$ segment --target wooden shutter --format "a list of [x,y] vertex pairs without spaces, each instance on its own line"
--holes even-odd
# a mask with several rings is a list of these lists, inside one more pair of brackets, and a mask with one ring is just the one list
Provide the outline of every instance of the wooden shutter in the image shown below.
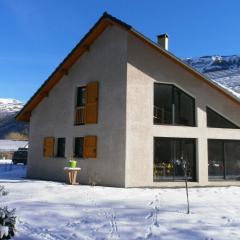
[[92,124],[97,123],[98,117],[98,82],[88,83],[86,89],[87,89],[86,94],[86,118],[85,120],[86,124]]
[[83,157],[86,158],[96,158],[97,154],[97,137],[95,136],[87,136],[85,137],[84,138],[84,152]]
[[44,140],[43,153],[44,157],[53,157],[54,155],[54,145],[55,141],[54,137],[45,137]]

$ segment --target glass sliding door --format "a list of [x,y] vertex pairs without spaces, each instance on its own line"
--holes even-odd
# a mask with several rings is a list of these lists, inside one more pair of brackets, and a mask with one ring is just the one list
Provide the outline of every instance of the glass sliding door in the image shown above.
[[223,142],[218,140],[209,140],[208,143],[208,164],[209,178],[212,179],[223,179],[224,177],[224,160],[223,155],[224,157],[223,146]]
[[225,166],[226,170],[225,171],[225,175],[227,179],[239,179],[240,181],[240,141],[225,141],[224,144],[224,148]]
[[209,140],[208,141],[208,161],[209,179],[236,179],[240,180],[240,141],[230,140],[217,140],[211,139]]
[[172,138],[168,138],[154,137],[154,164],[153,175],[154,181],[170,181],[185,180],[185,173],[183,167],[183,163],[186,162],[187,174],[188,179],[193,181],[196,179],[195,170],[195,139]]

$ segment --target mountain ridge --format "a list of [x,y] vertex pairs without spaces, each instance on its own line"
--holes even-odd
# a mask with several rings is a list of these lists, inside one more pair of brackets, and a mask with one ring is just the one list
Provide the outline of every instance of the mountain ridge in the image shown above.
[[26,123],[16,121],[15,118],[16,114],[21,110],[24,105],[21,101],[15,99],[9,98],[0,98],[0,139],[4,139],[11,133],[17,133],[25,135],[28,135],[28,124]]
[[185,63],[199,71],[209,79],[221,86],[237,97],[240,98],[240,55],[221,56],[219,55],[213,55],[211,56],[206,56],[190,58],[182,59]]

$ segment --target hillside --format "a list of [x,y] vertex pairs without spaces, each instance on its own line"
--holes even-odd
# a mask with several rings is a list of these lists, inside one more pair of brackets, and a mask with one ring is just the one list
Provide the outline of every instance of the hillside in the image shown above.
[[16,132],[26,134],[28,134],[28,124],[23,123],[21,122],[17,122],[15,119],[16,114],[20,111],[23,106],[23,103],[17,100],[13,99],[8,99],[0,98],[0,139],[4,139],[6,135],[7,135],[12,132]]
[[210,79],[217,83],[231,92],[236,96],[240,98],[240,56],[236,55],[228,56],[219,56],[216,55],[212,56],[205,56],[196,58],[192,58],[184,59],[185,62],[205,75]]

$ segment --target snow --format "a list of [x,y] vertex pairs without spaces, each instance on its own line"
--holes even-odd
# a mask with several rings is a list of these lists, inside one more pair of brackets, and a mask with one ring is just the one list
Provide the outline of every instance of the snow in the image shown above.
[[85,240],[116,239],[133,239],[137,240],[146,239],[162,239],[166,240],[185,239],[204,240],[209,239],[240,239],[240,220],[239,216],[240,206],[239,202],[240,194],[240,187],[193,188],[189,189],[190,205],[190,214],[186,215],[186,200],[185,189],[166,189],[134,188],[128,189],[93,186],[72,186],[62,183],[48,181],[30,180],[25,178],[26,166],[13,166],[12,170],[5,170],[0,166],[0,186],[2,183],[9,192],[7,196],[1,197],[1,204],[16,208],[18,219],[16,240],[72,240],[81,239]]
[[228,56],[222,56],[215,55],[211,56],[208,56],[192,58],[188,58],[184,60],[185,62],[205,75],[205,76],[213,81],[222,87],[227,90],[232,94],[239,98],[240,98],[240,56],[236,55]]
[[27,147],[28,143],[28,141],[24,141],[12,140],[1,140],[0,138],[0,152],[11,151],[15,151],[19,149],[17,148],[20,148]]
[[1,240],[4,236],[7,237],[9,233],[9,228],[6,226],[1,226],[0,224],[0,238]]
[[8,113],[16,112],[22,109],[23,105],[24,104],[20,101],[15,99],[7,98],[0,98],[0,112],[10,112]]

